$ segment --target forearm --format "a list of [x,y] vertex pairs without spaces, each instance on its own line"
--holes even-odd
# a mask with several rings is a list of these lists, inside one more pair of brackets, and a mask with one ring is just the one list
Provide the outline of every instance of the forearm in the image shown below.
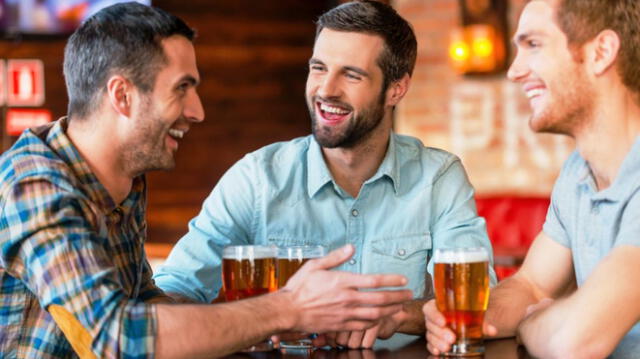
[[498,331],[496,338],[515,336],[519,324],[525,316],[527,307],[536,303],[541,299],[527,282],[516,275],[503,281],[491,291],[488,308],[485,317],[485,322],[494,326]]
[[403,303],[403,310],[395,315],[399,316],[401,323],[397,330],[397,332],[414,335],[424,335],[426,331],[425,326],[425,319],[422,308],[428,300],[426,299],[416,299]]
[[281,332],[291,328],[294,322],[291,314],[289,294],[281,291],[276,293],[241,301],[216,305],[157,305],[158,324],[156,350],[156,357],[160,359],[169,358],[194,358],[217,357],[234,352],[266,339],[272,334]]

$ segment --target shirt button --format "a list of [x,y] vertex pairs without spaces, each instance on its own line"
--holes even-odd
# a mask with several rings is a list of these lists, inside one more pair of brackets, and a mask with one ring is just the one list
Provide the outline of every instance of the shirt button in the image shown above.
[[593,205],[592,208],[592,213],[596,215],[600,214],[599,213],[599,209],[598,205]]
[[406,253],[407,252],[403,249],[399,249],[397,252],[399,256],[404,256]]
[[348,263],[351,265],[355,265],[356,261],[355,259],[350,259]]
[[360,214],[359,213],[357,209],[353,209],[351,213],[352,215],[352,216],[356,217]]

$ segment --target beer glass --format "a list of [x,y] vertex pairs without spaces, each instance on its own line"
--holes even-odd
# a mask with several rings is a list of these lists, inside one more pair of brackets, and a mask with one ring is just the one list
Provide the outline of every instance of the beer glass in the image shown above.
[[456,335],[456,341],[449,352],[443,354],[446,356],[469,356],[482,355],[484,352],[483,335],[482,331],[484,316],[488,304],[489,290],[489,256],[485,248],[472,248],[435,249],[434,257],[434,282],[437,308],[446,317],[446,324]]
[[[238,300],[273,292],[277,290],[276,273],[276,267],[277,247],[271,246],[246,245],[244,246],[228,246],[223,249],[223,261],[222,265],[223,279],[223,284],[226,301],[231,301]],[[274,349],[270,342],[262,342],[243,351],[268,351]]]
[[[295,273],[305,263],[310,259],[324,256],[326,253],[325,248],[321,246],[291,246],[278,248],[277,267],[277,275],[278,287],[281,288],[285,286],[287,282]],[[291,341],[281,341],[281,348],[286,349],[305,349],[312,348],[312,340],[307,338]]]

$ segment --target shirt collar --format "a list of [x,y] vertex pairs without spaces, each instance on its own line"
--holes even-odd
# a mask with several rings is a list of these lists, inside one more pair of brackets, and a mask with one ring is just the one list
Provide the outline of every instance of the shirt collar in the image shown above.
[[[313,197],[316,193],[328,183],[333,182],[333,179],[324,159],[321,147],[311,134],[309,142],[309,147],[307,153],[307,165],[308,171],[307,188],[309,197]],[[397,155],[395,134],[391,133],[389,142],[386,154],[381,164],[375,174],[368,180],[365,183],[373,182],[382,177],[388,177],[391,181],[394,187],[394,191],[398,193],[400,181],[399,169]]]
[[590,187],[595,193],[592,198],[594,200],[602,200],[619,201],[628,197],[631,189],[636,187],[640,179],[637,175],[640,171],[640,136],[637,136],[630,150],[625,157],[620,167],[613,183],[607,188],[597,193],[597,187],[595,179],[587,162],[583,158],[584,166],[581,173],[579,184]]
[[[32,130],[37,133],[49,130],[45,140],[48,145],[58,156],[63,161],[69,166],[77,179],[81,187],[79,189],[93,201],[98,204],[104,213],[108,214],[114,211],[118,206],[114,201],[106,189],[91,170],[88,164],[82,157],[67,135],[68,121],[68,117],[63,117],[49,125]],[[144,176],[139,176],[134,179],[131,191],[119,207],[123,214],[129,213],[135,204],[144,193],[146,187]]]

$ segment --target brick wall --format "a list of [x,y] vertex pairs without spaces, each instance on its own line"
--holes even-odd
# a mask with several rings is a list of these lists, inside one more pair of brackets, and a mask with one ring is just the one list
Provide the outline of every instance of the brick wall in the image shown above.
[[[471,180],[481,196],[503,195],[548,196],[561,165],[572,149],[572,144],[564,137],[533,134],[528,127],[529,107],[518,85],[510,83],[503,74],[474,77],[467,77],[456,74],[448,62],[448,40],[450,31],[460,23],[458,0],[395,0],[391,3],[401,15],[411,22],[418,38],[418,58],[410,90],[397,110],[395,127],[398,132],[416,136],[429,146],[439,147],[454,152],[462,158]],[[509,0],[509,40],[515,31],[518,16],[526,0]]]

